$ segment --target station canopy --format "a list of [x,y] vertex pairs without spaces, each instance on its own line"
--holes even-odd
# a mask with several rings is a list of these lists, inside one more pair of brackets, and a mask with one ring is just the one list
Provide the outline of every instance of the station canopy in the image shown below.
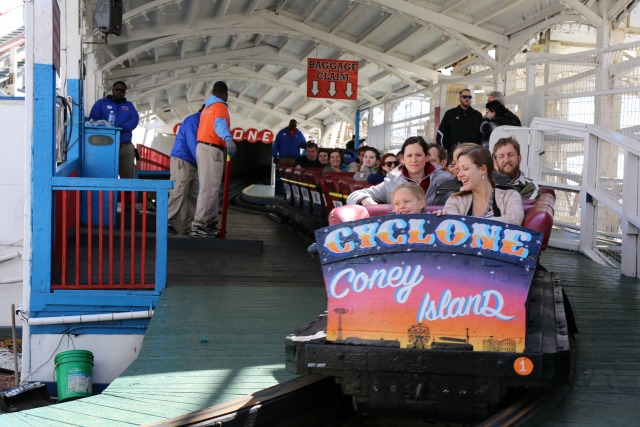
[[[390,96],[403,95],[428,87],[443,77],[443,70],[455,73],[460,64],[472,63],[491,68],[510,64],[551,28],[562,25],[589,27],[594,31],[603,28],[613,29],[626,24],[638,0],[394,0],[123,0],[123,25],[121,36],[109,35],[106,44],[95,49],[97,63],[106,87],[115,80],[124,80],[130,88],[126,97],[135,103],[139,111],[151,111],[167,124],[176,123],[196,111],[208,96],[215,81],[222,80],[228,84],[231,116],[262,127],[277,130],[286,126],[291,118],[296,118],[301,129],[324,128],[337,121],[353,122],[356,109],[379,103]],[[307,72],[309,58],[358,61],[357,100],[307,97]],[[85,3],[87,17],[91,15],[96,4],[95,0]],[[95,31],[93,38],[98,42],[103,36]]]

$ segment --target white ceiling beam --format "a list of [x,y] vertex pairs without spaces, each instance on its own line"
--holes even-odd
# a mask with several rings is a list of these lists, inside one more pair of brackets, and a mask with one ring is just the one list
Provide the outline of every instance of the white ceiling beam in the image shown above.
[[495,6],[490,8],[484,12],[474,17],[473,21],[473,25],[479,25],[503,13],[509,9],[514,7],[521,3],[529,0],[505,0],[500,3],[496,4]]
[[278,4],[275,9],[276,13],[280,13],[280,11],[284,8],[288,1],[289,0],[279,0]]
[[229,50],[233,51],[236,50],[237,47],[240,40],[240,36],[239,34],[235,34],[231,36],[231,38],[229,46]]
[[308,101],[309,100],[305,97],[302,98],[302,99],[289,110],[290,115],[301,114],[300,111],[300,110]]
[[316,2],[314,6],[310,11],[304,18],[302,22],[305,24],[308,24],[322,7],[327,7],[326,3],[324,1],[316,0]]
[[244,81],[244,83],[243,87],[237,94],[237,98],[241,98],[246,92],[249,88],[253,82],[251,81]]
[[497,67],[497,61],[493,58],[481,47],[477,45],[462,34],[452,29],[447,30],[448,35],[470,49],[477,57],[485,61],[489,66],[493,67]]
[[188,41],[188,39],[184,39],[186,40],[182,40],[180,47],[180,54],[179,54],[181,59],[184,59],[186,52]]
[[[524,19],[516,23],[506,27],[503,32],[506,36],[510,36],[515,33],[526,30],[541,21],[547,19],[556,15],[560,13],[568,7],[562,3],[558,3],[558,4],[542,10],[532,16],[528,16]],[[534,34],[532,31],[530,34]]]
[[406,81],[408,78],[401,70],[409,72],[421,78],[435,82],[438,78],[439,74],[434,70],[419,66],[392,56],[358,44],[337,36],[330,34],[281,15],[277,15],[270,11],[266,10],[261,10],[256,12],[260,16],[276,24],[284,26],[314,39],[318,42],[331,45],[339,49],[364,58],[381,66],[388,64],[394,64],[394,67],[388,66],[394,75]]
[[111,77],[123,78],[143,74],[156,73],[162,71],[166,71],[180,68],[191,67],[211,63],[221,63],[231,61],[238,58],[242,58],[246,59],[247,56],[257,55],[263,53],[274,53],[275,49],[269,46],[263,45],[261,46],[233,51],[229,51],[217,52],[210,55],[205,55],[179,60],[162,62],[162,63],[138,66],[127,69],[111,70],[110,73]]
[[256,103],[260,103],[263,102],[266,97],[269,93],[271,91],[272,87],[268,86],[264,92],[256,98]]
[[579,14],[586,18],[589,23],[596,28],[602,28],[604,24],[604,19],[596,13],[587,7],[578,0],[559,0],[564,4],[568,6]]
[[192,29],[194,23],[197,16],[198,9],[200,0],[193,0],[187,3],[190,5],[187,17],[186,27],[190,29]]
[[[312,119],[316,117],[316,116],[324,111],[324,108],[321,106],[314,109],[305,116],[308,119]],[[347,121],[350,121],[354,119],[352,119],[345,116],[344,115],[343,119],[347,118],[346,122]]]
[[[159,85],[144,85],[136,86],[134,91],[131,92],[129,99],[133,102],[137,102],[141,101],[146,97],[168,90],[171,86],[186,85],[192,84],[190,91],[196,91],[195,87],[197,83],[208,82],[215,80],[221,80],[225,81],[233,79],[246,82],[263,84],[271,88],[277,87],[282,89],[289,93],[296,93],[302,96],[306,96],[306,87],[302,88],[293,84],[285,83],[274,79],[265,75],[238,67],[235,68],[206,74],[201,76],[189,76],[178,79]],[[314,100],[324,105],[332,110],[335,114],[341,114],[340,106],[347,107],[351,106],[351,101],[345,100],[334,100],[330,103],[320,98],[314,98]],[[193,94],[189,93],[187,99],[193,99]],[[359,88],[359,95],[364,91]],[[244,89],[240,94],[244,94]]]
[[[444,35],[441,39],[424,47],[424,49],[416,54],[411,60],[411,62],[419,62],[423,60],[428,56],[432,54],[437,54],[438,50],[446,49],[447,51],[453,47],[449,47],[449,43],[451,40],[448,36]],[[436,68],[435,64],[433,68]]]
[[163,6],[160,6],[156,11],[156,15],[157,19],[156,24],[156,32],[161,35],[163,32],[163,25],[162,25],[164,13],[163,10]]
[[273,109],[275,109],[280,106],[280,105],[291,93],[285,90],[274,102],[272,106]]
[[[230,97],[229,104],[237,103],[250,109],[256,109],[266,114],[271,115],[276,117],[282,122],[286,121],[288,123],[291,119],[291,114],[286,113],[273,109],[268,106],[257,105],[248,101],[243,100],[232,96],[230,92]],[[321,120],[307,120],[301,117],[298,121],[298,125],[302,123],[309,127],[322,127],[323,124]],[[233,120],[233,117],[230,119]]]
[[423,27],[416,24],[412,24],[410,28],[400,35],[395,39],[388,45],[384,47],[384,52],[387,53],[391,52],[403,43],[405,42],[421,31],[422,31]]
[[[199,33],[203,36],[215,32],[216,29],[240,25],[247,22],[247,19],[252,19],[242,15],[231,15],[226,17],[222,23],[216,23],[211,19],[202,19],[194,23],[195,27],[190,29],[186,27],[182,20],[178,23],[168,22],[163,23],[163,36],[166,37],[188,33],[190,34]],[[113,37],[109,39],[109,45],[114,46],[133,43],[140,44],[158,39],[157,31],[149,28],[141,27],[139,30],[133,31],[130,37]],[[127,26],[133,24],[126,23]]]
[[390,2],[387,0],[353,0],[375,4],[388,11],[395,11],[405,15],[411,19],[417,19],[422,22],[432,24],[450,31],[460,32],[467,36],[498,46],[505,47],[508,45],[508,38],[500,34],[445,15],[441,13],[438,13],[416,5],[404,0],[397,0]]
[[353,17],[359,14],[362,7],[362,4],[357,4],[349,3],[349,11],[343,15],[339,22],[330,30],[330,34],[335,34],[342,29],[343,26]]
[[209,55],[215,41],[215,35],[212,34],[207,37],[207,40],[204,51],[206,55]]
[[[528,28],[522,30],[518,33],[514,34],[510,37],[510,45],[504,55],[504,59],[501,58],[501,62],[505,64],[516,54],[520,52],[524,44],[528,42],[534,35],[547,29],[556,24],[566,22],[568,21],[570,17],[558,14],[551,17]],[[583,22],[585,18],[581,16],[575,16],[570,20],[579,22]]]
[[452,0],[443,5],[441,11],[440,9],[440,13],[445,14],[446,14],[454,10],[460,6],[468,0]]
[[244,12],[244,16],[248,17],[254,13],[252,12],[254,12],[258,2],[258,0],[251,0],[251,1],[247,6],[247,7]]
[[230,0],[222,0],[214,18],[214,22],[221,22],[225,15],[230,4]]
[[386,14],[387,16],[382,18],[381,20],[371,26],[371,28],[358,40],[358,44],[363,44],[367,43],[376,32],[382,29],[382,27],[393,19],[394,15],[390,14]]
[[189,102],[193,101],[195,96],[201,89],[202,82],[193,82],[189,87],[188,91],[187,89],[186,97]]
[[198,37],[227,35],[251,33],[252,34],[258,33],[263,34],[283,35],[289,37],[296,37],[300,38],[300,34],[293,30],[275,26],[264,25],[260,25],[256,20],[250,19],[244,23],[235,25],[191,30],[180,33],[153,39],[149,42],[130,50],[116,58],[113,59],[102,66],[101,69],[106,70],[132,57],[149,50],[157,46],[162,46],[169,43],[174,43],[185,39]]
[[174,85],[167,89],[167,95],[168,105],[173,105],[174,102],[178,95],[178,91],[179,87],[178,85]]
[[280,52],[286,49],[291,42],[292,42],[293,38],[289,37],[288,37],[282,45],[278,48],[278,52]]
[[[607,19],[610,20],[614,19],[618,19],[622,16],[623,12],[630,13],[633,9],[629,7],[637,0],[625,0],[623,1],[619,0],[616,2],[610,2],[611,7],[607,12]],[[587,7],[591,7],[591,2],[587,3]]]

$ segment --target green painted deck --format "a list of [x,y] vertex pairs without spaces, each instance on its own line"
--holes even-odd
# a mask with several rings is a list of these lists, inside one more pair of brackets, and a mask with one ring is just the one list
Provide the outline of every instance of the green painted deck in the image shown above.
[[[133,426],[179,416],[247,395],[294,377],[284,370],[284,349],[282,338],[299,324],[305,323],[324,310],[326,302],[319,263],[306,254],[309,241],[264,217],[231,211],[228,239],[255,239],[264,241],[264,254],[248,255],[238,252],[202,251],[198,250],[171,252],[169,258],[169,285],[156,310],[137,360],[100,395],[72,402],[0,416],[0,426]],[[569,397],[544,425],[553,426],[618,426],[638,425],[637,409],[640,398],[640,340],[635,332],[640,322],[640,280],[622,277],[615,269],[601,266],[576,253],[548,249],[542,258],[542,265],[559,274],[574,311],[579,329],[578,342],[577,381]]]

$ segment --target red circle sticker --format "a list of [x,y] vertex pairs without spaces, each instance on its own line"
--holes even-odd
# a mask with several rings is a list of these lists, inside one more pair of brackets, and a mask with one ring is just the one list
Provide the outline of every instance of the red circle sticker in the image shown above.
[[513,365],[515,372],[519,375],[526,376],[531,374],[534,368],[532,360],[527,357],[520,357],[515,360]]

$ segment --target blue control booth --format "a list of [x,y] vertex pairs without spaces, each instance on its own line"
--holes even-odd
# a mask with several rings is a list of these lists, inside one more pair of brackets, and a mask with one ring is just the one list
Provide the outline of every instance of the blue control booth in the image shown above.
[[[118,174],[120,139],[120,128],[101,126],[85,126],[82,149],[82,176],[93,178],[117,178]],[[99,224],[99,195],[100,191],[92,191],[92,214],[91,218],[93,226]],[[109,192],[103,192],[103,224],[107,225],[109,221]],[[81,220],[85,225],[88,222],[87,193],[83,192],[81,204],[82,208],[81,213]],[[113,212],[114,224],[116,217],[116,211],[118,195],[114,193],[113,200]]]

